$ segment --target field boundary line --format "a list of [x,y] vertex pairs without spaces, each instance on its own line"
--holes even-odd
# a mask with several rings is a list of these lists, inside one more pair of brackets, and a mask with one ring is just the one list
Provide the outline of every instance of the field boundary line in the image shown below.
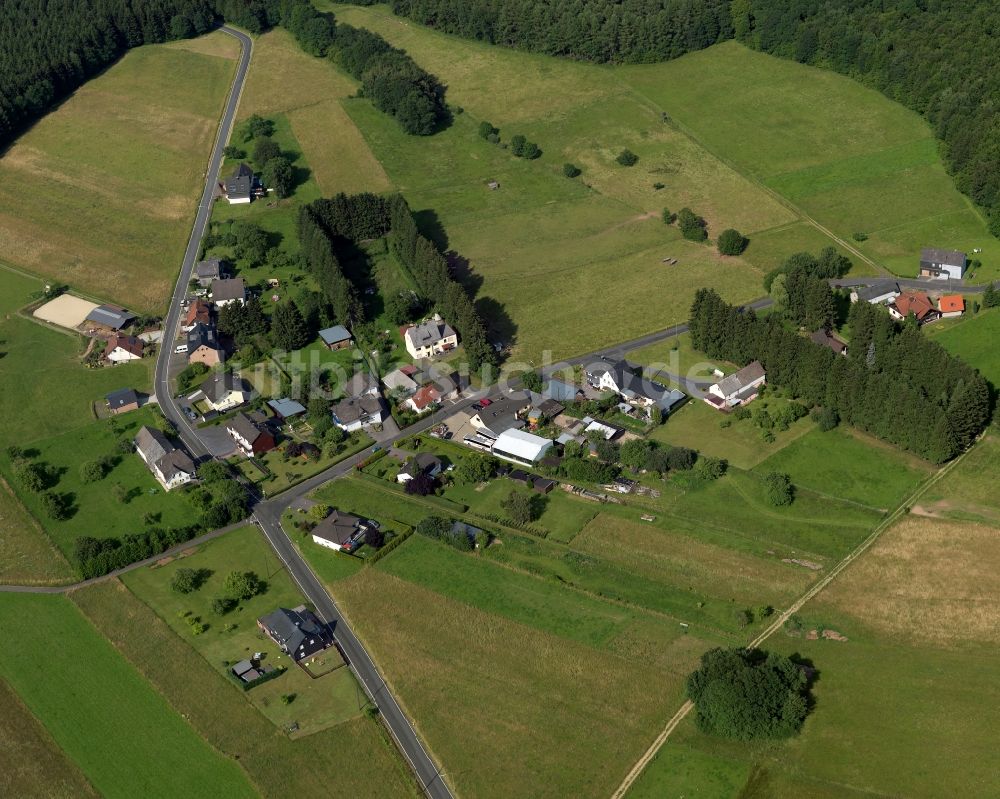
[[[907,513],[914,502],[930,488],[946,476],[973,450],[974,446],[968,449],[925,480],[854,549],[832,568],[829,572],[776,617],[774,621],[746,645],[747,649],[756,648],[784,626],[785,622],[825,588],[842,572],[869,549],[888,528]],[[610,799],[622,799],[656,755],[676,728],[695,706],[687,699],[646,751],[630,770],[612,795]]]

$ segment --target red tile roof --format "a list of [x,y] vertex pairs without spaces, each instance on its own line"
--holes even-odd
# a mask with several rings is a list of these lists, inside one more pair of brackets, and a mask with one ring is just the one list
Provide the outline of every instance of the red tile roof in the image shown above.
[[419,410],[423,410],[430,405],[439,401],[441,397],[440,392],[432,385],[427,385],[418,390],[411,399],[414,406]]
[[119,347],[129,353],[138,357],[142,357],[143,351],[143,342],[139,339],[133,336],[112,336],[108,341],[106,351],[109,354]]
[[209,324],[211,320],[211,305],[199,299],[195,301],[189,306],[185,319],[185,325],[192,325],[198,322],[205,324]]
[[908,292],[903,294],[895,300],[894,305],[901,316],[905,317],[912,313],[918,321],[923,320],[927,315],[936,311],[936,310],[925,292]]
[[939,310],[944,313],[957,312],[964,312],[965,308],[964,299],[961,295],[948,295],[940,297],[939,304]]

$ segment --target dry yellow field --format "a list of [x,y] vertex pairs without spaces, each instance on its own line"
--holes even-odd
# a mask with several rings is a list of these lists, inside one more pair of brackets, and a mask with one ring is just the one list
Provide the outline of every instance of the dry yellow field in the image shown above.
[[0,160],[0,251],[4,260],[96,296],[111,299],[139,311],[162,311],[179,265],[203,181],[206,164],[233,73],[235,52],[224,34],[216,32],[191,43],[146,46],[132,50],[100,76],[87,83],[23,135]]

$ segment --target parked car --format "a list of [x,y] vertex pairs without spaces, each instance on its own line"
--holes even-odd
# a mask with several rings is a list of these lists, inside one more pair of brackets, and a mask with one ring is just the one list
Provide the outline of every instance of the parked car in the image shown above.
[[174,353],[178,354],[187,353],[188,351],[188,345],[185,343],[177,345],[174,349]]

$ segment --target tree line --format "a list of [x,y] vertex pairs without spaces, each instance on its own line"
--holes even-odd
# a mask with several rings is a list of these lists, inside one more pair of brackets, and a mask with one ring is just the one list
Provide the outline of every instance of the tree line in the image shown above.
[[852,304],[848,319],[851,332],[850,353],[846,358],[790,329],[777,314],[759,318],[754,312],[729,305],[712,289],[699,289],[691,310],[690,331],[693,346],[713,357],[744,365],[758,359],[765,368],[769,384],[785,389],[808,405],[821,407],[849,424],[936,463],[943,463],[969,447],[990,421],[992,398],[988,382],[975,370],[924,336],[913,321],[898,325],[882,308],[862,302]]
[[364,321],[364,308],[356,288],[344,272],[337,256],[337,249],[346,243],[386,237],[391,249],[422,294],[459,333],[471,368],[476,370],[485,364],[496,364],[496,355],[487,338],[486,328],[473,302],[461,284],[452,278],[445,258],[431,241],[419,233],[410,208],[401,194],[387,198],[369,193],[354,195],[339,194],[332,198],[315,201],[299,210],[298,233],[302,252],[309,270],[317,281],[335,319],[342,324],[358,324]]

